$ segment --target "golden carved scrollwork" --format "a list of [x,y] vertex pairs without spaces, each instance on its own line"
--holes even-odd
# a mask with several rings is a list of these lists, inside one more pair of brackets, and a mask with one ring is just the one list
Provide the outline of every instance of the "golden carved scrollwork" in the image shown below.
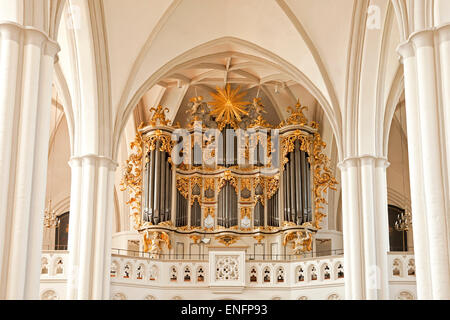
[[[326,147],[326,143],[321,139],[320,133],[316,132],[313,137],[307,136],[301,130],[296,130],[295,132],[283,137],[281,143],[283,162],[282,168],[284,171],[284,165],[288,162],[287,153],[294,151],[296,139],[300,141],[300,150],[306,152],[309,156],[308,161],[312,164],[313,178],[314,210],[314,220],[312,226],[320,230],[320,223],[326,215],[322,210],[327,202],[324,196],[327,193],[328,189],[336,190],[335,185],[338,184],[329,166],[329,158],[323,153],[323,149]],[[312,124],[316,130],[318,128],[318,124],[314,122]]]
[[266,190],[267,199],[271,199],[275,194],[278,191],[280,183],[279,182],[279,176],[277,173],[277,175],[270,177],[265,177],[266,183]]
[[160,105],[156,108],[152,107],[151,109],[150,107],[150,112],[154,112],[153,113],[149,122],[150,125],[153,126],[161,125],[166,126],[170,125],[170,121],[165,117],[165,113],[166,113],[170,112],[168,108],[164,108]]
[[174,142],[169,134],[165,134],[160,130],[156,130],[150,137],[146,138],[145,143],[148,150],[152,151],[156,149],[157,144],[158,140],[160,143],[159,147],[159,151],[164,152],[171,154],[173,148]]
[[188,199],[189,193],[189,178],[185,178],[183,177],[177,176],[176,183],[176,187],[181,194],[184,198]]
[[227,170],[223,173],[223,176],[219,178],[218,191],[220,191],[225,185],[227,181],[228,183],[228,180],[235,189],[237,193],[238,190],[237,183],[237,179],[231,173],[231,171]]
[[308,121],[306,117],[303,113],[303,110],[307,110],[309,108],[305,106],[301,106],[300,102],[298,99],[297,102],[295,106],[295,108],[290,107],[287,107],[287,111],[291,114],[290,115],[287,120],[284,121],[280,123],[279,127],[281,127],[289,125],[298,125],[302,126],[307,125]]
[[222,235],[217,237],[216,236],[216,241],[217,240],[221,243],[228,247],[232,244],[236,243],[239,239],[239,237],[231,235]]
[[326,155],[322,153],[324,148],[326,147],[326,143],[322,141],[320,134],[316,133],[314,136],[314,146],[312,154],[313,158],[313,189],[315,206],[314,209],[314,227],[320,230],[320,224],[322,220],[327,214],[320,210],[324,209],[323,205],[328,204],[324,196],[327,193],[328,189],[336,190],[335,185],[338,184],[329,166],[329,159]]
[[280,184],[279,178],[279,174],[275,174],[277,175],[269,176],[257,176],[257,177],[253,179],[253,186],[254,190],[259,184],[261,186],[263,190],[263,194],[261,195],[256,195],[255,198],[256,201],[260,201],[263,205],[265,205],[265,201],[266,199],[270,199],[275,195],[279,188]]
[[131,206],[131,214],[134,220],[134,228],[138,229],[142,226],[141,211],[142,180],[142,171],[143,149],[143,142],[141,134],[137,131],[134,141],[130,143],[131,154],[126,162],[126,166],[124,171],[122,180],[120,184],[121,188],[121,192],[127,190],[129,194],[129,200],[125,203]]
[[284,165],[289,161],[287,155],[290,152],[294,151],[295,143],[298,139],[300,142],[300,150],[308,153],[309,155],[311,152],[311,144],[313,143],[313,139],[307,134],[300,130],[295,130],[294,132],[289,134],[290,135],[284,136],[281,140],[282,162],[282,170],[284,170]]
[[202,238],[198,235],[191,235],[190,238],[192,239],[195,244],[199,243],[197,242]]
[[260,242],[266,237],[263,235],[256,235],[252,237],[256,240],[257,240],[258,243],[262,243]]
[[203,203],[202,202],[202,191],[201,193],[202,185],[202,178],[200,177],[191,177],[190,180],[190,188],[192,190],[196,184],[200,190],[200,193],[197,195],[191,195],[190,203],[191,207],[196,199],[197,199],[199,204]]

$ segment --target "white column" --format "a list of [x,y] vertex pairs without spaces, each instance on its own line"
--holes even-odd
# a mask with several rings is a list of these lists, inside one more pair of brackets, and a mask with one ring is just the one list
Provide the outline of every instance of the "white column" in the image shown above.
[[0,244],[0,298],[13,299],[37,299],[39,291],[39,277],[43,216],[46,179],[52,80],[54,58],[59,49],[58,45],[40,30],[10,22],[0,22]]
[[[352,258],[354,255],[350,254],[352,247],[350,237],[352,228],[350,222],[350,215],[343,215],[343,236],[344,258],[345,285],[345,298],[350,301],[353,297],[353,292],[351,284],[356,281],[361,283],[361,279],[350,279],[348,278],[355,274],[352,271]],[[348,170],[346,165],[340,165],[341,175],[341,189],[344,190],[344,189],[349,190],[350,188],[348,180]],[[350,192],[342,192],[342,213],[349,212],[350,198]]]
[[419,299],[450,299],[450,285],[449,202],[449,165],[450,144],[448,140],[450,120],[448,108],[450,99],[449,92],[450,87],[449,48],[449,25],[417,32],[411,35],[408,41],[399,46],[398,50],[403,58],[405,74],[406,112],[408,124],[408,138],[410,142],[410,162],[411,188],[413,211],[414,242],[417,268],[417,290]]
[[66,291],[67,289],[66,298],[69,299],[76,299],[78,288],[78,275],[80,239],[79,235],[80,233],[80,214],[79,216],[81,201],[81,191],[82,183],[81,184],[82,171],[81,158],[72,158],[69,162],[71,169],[71,184],[70,207],[69,225],[68,248],[69,253],[67,273],[68,277]]
[[428,231],[425,204],[423,180],[422,150],[420,132],[420,116],[418,107],[416,69],[416,59],[414,55],[414,49],[410,43],[406,43],[398,48],[398,50],[402,57],[404,68],[407,131],[408,141],[408,155],[409,161],[410,187],[412,214],[412,223],[414,231],[414,250],[416,270],[416,286],[418,299],[432,299],[430,274]]
[[440,122],[438,105],[437,80],[438,75],[436,71],[435,62],[434,31],[423,31],[413,35],[411,39],[415,48],[417,67],[417,76],[420,117],[420,124],[424,175],[423,176],[425,195],[425,204],[428,215],[428,236],[430,244],[429,248],[433,299],[450,299],[450,272],[448,242],[448,229],[446,225],[446,216],[443,168],[441,160],[444,150],[442,151],[439,127]]
[[367,155],[356,157],[348,158],[339,165],[342,175],[344,253],[345,283],[346,299],[389,299],[388,286],[387,260],[388,242],[388,230],[386,176],[387,161],[383,158],[378,158]]
[[74,205],[71,209],[69,235],[69,258],[70,268],[67,291],[67,299],[109,299],[109,274],[111,249],[112,223],[114,207],[113,195],[114,177],[114,171],[117,166],[115,162],[108,158],[101,156],[89,154],[71,159],[72,175],[73,181],[71,195]]
[[[446,125],[443,126],[445,139],[446,155],[446,164],[447,176],[449,176],[450,166],[450,90],[450,23],[437,29],[438,37],[440,61],[440,73],[442,82],[440,91],[442,95],[442,106],[444,122]],[[447,201],[447,228],[450,228],[450,215],[449,204]],[[448,237],[448,253],[450,259],[450,237]],[[450,182],[447,178],[447,195],[449,194],[450,186],[449,187]]]

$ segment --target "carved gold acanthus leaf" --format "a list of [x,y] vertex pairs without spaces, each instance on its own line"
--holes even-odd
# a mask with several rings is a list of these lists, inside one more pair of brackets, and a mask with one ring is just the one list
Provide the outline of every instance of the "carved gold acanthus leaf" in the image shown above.
[[121,188],[121,192],[127,190],[129,194],[129,200],[125,203],[131,206],[131,214],[134,220],[134,228],[137,230],[142,226],[141,213],[142,178],[143,143],[142,137],[138,130],[135,137],[135,140],[130,143],[131,152],[125,166],[122,179],[120,184]]
[[230,170],[226,170],[223,174],[219,179],[218,187],[218,191],[220,191],[225,185],[228,181],[234,187],[236,192],[238,192],[237,179],[237,178],[232,175]]
[[322,212],[323,206],[327,204],[325,197],[324,197],[328,190],[329,189],[336,190],[336,186],[338,183],[333,174],[329,166],[329,158],[323,153],[323,149],[326,147],[326,143],[322,141],[320,134],[316,133],[314,136],[314,146],[312,154],[313,160],[312,159],[313,169],[313,185],[314,201],[315,205],[314,210],[314,227],[320,230],[320,223],[326,215],[326,213]]
[[216,241],[217,240],[221,243],[228,247],[232,244],[236,243],[239,239],[239,237],[238,236],[230,235],[223,235],[216,237]]
[[284,121],[280,123],[279,127],[281,127],[289,125],[298,125],[302,126],[307,125],[308,121],[306,117],[303,113],[303,110],[307,110],[309,108],[305,106],[301,106],[300,102],[298,99],[297,102],[295,106],[295,108],[290,107],[287,107],[287,111],[291,114],[290,115],[287,120]]
[[164,108],[160,105],[156,108],[152,107],[149,111],[154,113],[153,114],[149,122],[150,125],[154,127],[154,126],[161,125],[166,126],[170,126],[170,121],[165,117],[165,113],[166,113],[170,112],[168,108]]
[[180,193],[185,199],[188,199],[189,195],[189,178],[185,178],[183,177],[177,176],[176,181],[176,185],[177,189]]

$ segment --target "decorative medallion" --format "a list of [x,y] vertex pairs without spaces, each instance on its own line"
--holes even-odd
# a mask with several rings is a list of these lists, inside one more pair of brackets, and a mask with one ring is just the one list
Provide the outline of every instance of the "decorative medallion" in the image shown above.
[[216,121],[218,124],[219,130],[221,130],[228,124],[237,129],[239,124],[242,120],[243,115],[248,115],[246,106],[250,104],[250,102],[241,100],[248,92],[240,92],[240,86],[232,90],[230,84],[229,84],[223,89],[216,87],[217,93],[210,93],[214,100],[208,104],[214,106],[210,114],[215,117]]

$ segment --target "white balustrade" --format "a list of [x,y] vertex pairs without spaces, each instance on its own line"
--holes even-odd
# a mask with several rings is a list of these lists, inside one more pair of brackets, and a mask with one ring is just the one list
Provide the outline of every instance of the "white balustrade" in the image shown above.
[[[185,299],[194,298],[203,299],[237,297],[230,294],[224,296],[225,292],[218,292],[210,287],[211,267],[208,259],[198,260],[155,260],[144,257],[119,255],[113,254],[111,260],[110,278],[111,282],[111,299]],[[344,283],[345,279],[344,256],[340,255],[323,257],[309,258],[294,261],[276,260],[249,260],[249,255],[245,261],[243,280],[245,284],[241,294],[243,299],[344,299]],[[41,289],[40,294],[42,299],[64,299],[67,279],[66,264],[68,256],[67,251],[44,251],[41,260]],[[388,260],[390,273],[389,278],[391,299],[415,299],[415,270],[414,257],[413,253],[388,253]],[[172,297],[167,295],[175,289],[180,292]],[[132,292],[139,292],[139,297],[135,296]],[[269,293],[275,295],[269,297]]]

